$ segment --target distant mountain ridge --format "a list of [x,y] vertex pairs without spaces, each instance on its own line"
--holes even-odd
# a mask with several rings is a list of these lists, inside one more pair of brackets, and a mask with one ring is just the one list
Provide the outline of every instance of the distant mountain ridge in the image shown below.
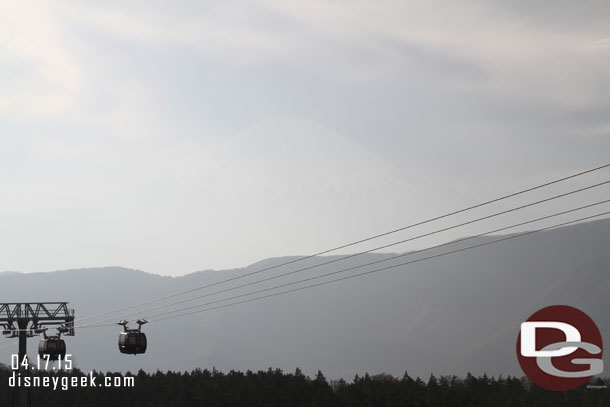
[[[448,374],[521,374],[515,355],[515,343],[520,323],[539,308],[555,304],[573,305],[583,310],[596,321],[605,339],[610,338],[610,241],[610,220],[601,220],[543,232],[369,276],[185,317],[145,325],[149,340],[149,350],[146,355],[134,357],[119,354],[116,343],[119,327],[111,325],[120,314],[104,327],[78,329],[76,338],[67,338],[68,349],[83,370],[153,370],[206,368],[256,370],[271,366],[293,371],[297,366],[310,375],[321,369],[329,378],[350,377],[361,372],[401,374],[407,369],[411,375]],[[261,261],[241,269],[221,271],[203,271],[179,277],[166,277],[118,267],[110,267],[25,274],[10,272],[0,273],[0,302],[35,301],[69,301],[77,319],[208,284],[297,258],[281,257]],[[266,283],[179,305],[186,307],[344,268],[387,258],[394,255],[374,253],[360,256]],[[310,259],[228,284],[193,292],[188,298],[329,260],[337,255]],[[13,348],[0,350],[0,362],[8,362],[17,345]],[[159,309],[126,317],[131,320],[166,311]],[[34,355],[37,340],[29,339],[30,355]],[[104,316],[83,322],[108,318]]]

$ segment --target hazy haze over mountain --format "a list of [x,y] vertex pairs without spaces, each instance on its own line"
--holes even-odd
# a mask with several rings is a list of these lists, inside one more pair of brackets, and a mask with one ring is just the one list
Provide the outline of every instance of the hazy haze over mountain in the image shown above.
[[[408,370],[411,375],[483,373],[521,375],[515,355],[515,343],[520,323],[539,308],[555,304],[565,304],[579,307],[595,320],[605,339],[610,338],[610,298],[607,294],[610,289],[610,220],[603,220],[548,231],[360,278],[259,301],[148,325],[149,350],[145,355],[134,357],[119,354],[116,343],[119,327],[79,329],[76,337],[66,339],[79,367],[85,369],[112,370],[217,368],[222,369],[264,369],[271,366],[293,371],[297,366],[311,374],[320,369],[328,376],[352,378],[354,374],[387,372],[398,375]],[[205,271],[174,278],[114,267],[27,274],[0,273],[0,301],[67,300],[76,310],[77,318],[217,281],[283,262],[288,258],[274,258],[238,270]],[[297,274],[301,278],[389,257],[391,254],[369,254]],[[14,348],[0,350],[0,359],[7,363]],[[304,266],[329,260],[324,256],[298,265]],[[29,339],[30,355],[34,354],[37,339]],[[300,268],[293,265],[268,274]],[[140,312],[136,317],[144,317],[158,311]],[[275,282],[294,281],[294,277]]]
[[[80,1],[0,1],[0,270],[39,272],[114,264],[177,277],[204,268],[227,269],[275,256],[307,253],[450,211],[605,163],[610,149],[610,5],[609,1],[470,2],[278,0]],[[596,173],[578,185],[603,177]]]

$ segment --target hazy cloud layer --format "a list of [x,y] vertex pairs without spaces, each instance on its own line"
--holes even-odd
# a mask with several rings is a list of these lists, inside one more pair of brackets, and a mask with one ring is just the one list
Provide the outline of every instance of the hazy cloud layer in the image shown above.
[[40,271],[86,266],[121,265],[166,274],[181,274],[204,268],[238,267],[268,256],[303,254],[374,233],[604,162],[610,150],[610,6],[605,2],[513,2],[506,4],[479,2],[270,1],[224,2],[42,2],[3,2],[0,6],[0,254],[0,270]]

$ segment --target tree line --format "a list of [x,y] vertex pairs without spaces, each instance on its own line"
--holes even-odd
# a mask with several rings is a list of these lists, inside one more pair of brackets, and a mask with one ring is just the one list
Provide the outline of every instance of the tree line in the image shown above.
[[[453,376],[431,376],[426,380],[411,377],[406,373],[400,378],[389,375],[371,375],[357,376],[350,382],[343,380],[327,380],[320,371],[313,377],[305,376],[299,368],[293,373],[286,373],[279,369],[269,369],[265,371],[232,371],[224,373],[217,370],[199,369],[189,372],[162,372],[148,373],[140,370],[137,374],[103,373],[93,371],[92,376],[99,387],[72,387],[67,390],[48,388],[30,388],[31,406],[57,407],[82,406],[94,407],[99,406],[161,407],[170,406],[222,406],[285,407],[290,406],[349,407],[417,407],[534,406],[591,406],[610,406],[610,392],[605,386],[610,384],[610,380],[594,379],[589,384],[568,392],[552,392],[541,389],[524,378],[508,377],[476,377],[469,374],[464,378]],[[0,406],[10,406],[14,390],[7,384],[14,372],[0,365]],[[32,376],[47,377],[51,384],[54,377],[57,383],[65,377],[65,383],[74,377],[76,382],[90,375],[75,369],[70,371],[48,372],[36,372]],[[133,377],[135,385],[128,388],[122,387],[112,388],[99,386],[108,378],[108,382],[120,381],[125,377]]]

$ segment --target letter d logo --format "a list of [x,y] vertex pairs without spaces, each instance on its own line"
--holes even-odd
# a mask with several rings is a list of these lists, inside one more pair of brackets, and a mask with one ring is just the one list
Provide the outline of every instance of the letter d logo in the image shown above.
[[565,342],[581,342],[581,337],[580,332],[573,326],[563,322],[533,321],[531,322],[525,322],[521,324],[521,355],[527,357],[558,357],[567,355],[572,353],[578,348],[573,346],[567,347],[563,347],[557,350],[549,351],[539,350],[541,351],[536,351],[536,328],[556,329],[562,331],[565,335]]

